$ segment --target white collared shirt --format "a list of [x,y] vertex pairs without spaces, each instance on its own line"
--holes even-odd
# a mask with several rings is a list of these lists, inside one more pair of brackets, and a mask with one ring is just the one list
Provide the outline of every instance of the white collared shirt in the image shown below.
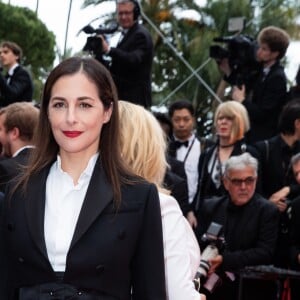
[[[14,70],[20,65],[17,63],[11,67],[8,71],[8,75],[11,76],[14,74]],[[10,76],[7,80],[7,84],[11,83],[10,82]]]
[[[184,166],[187,177],[188,188],[189,198],[189,202],[190,204],[193,200],[197,190],[198,182],[198,178],[199,174],[198,169],[198,164],[201,151],[200,143],[199,139],[194,135],[196,134],[192,134],[188,141],[189,141],[188,147],[182,146],[176,150],[176,158],[180,161],[184,162],[185,159],[185,161]],[[175,138],[175,140],[179,140],[176,137]]]
[[91,157],[86,168],[82,173],[78,181],[78,185],[74,185],[73,180],[70,175],[62,170],[61,165],[61,160],[58,155],[57,160],[51,167],[47,178],[46,185],[45,217],[44,222],[44,234],[48,257],[54,271],[59,272],[64,272],[66,265],[66,259],[77,222],[85,196],[99,154],[97,153]]

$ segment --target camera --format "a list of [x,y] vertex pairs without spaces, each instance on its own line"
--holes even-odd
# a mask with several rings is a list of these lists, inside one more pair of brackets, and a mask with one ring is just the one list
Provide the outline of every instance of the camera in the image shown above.
[[118,27],[118,23],[116,22],[110,22],[105,27],[101,25],[97,28],[92,27],[90,24],[87,25],[80,30],[89,35],[83,48],[83,51],[86,51],[91,53],[95,55],[103,52],[102,47],[102,42],[100,38],[96,35],[112,34],[117,31]]
[[209,260],[217,256],[221,252],[222,252],[225,246],[225,242],[223,234],[223,226],[212,221],[208,228],[206,233],[200,238],[203,243],[205,247],[206,246],[201,256],[200,264],[194,279],[194,283],[197,290],[199,290],[200,286],[200,281],[206,280],[208,276],[208,272],[210,268],[210,264]]
[[249,76],[255,72],[259,71],[260,64],[257,62],[256,57],[257,43],[252,37],[245,35],[237,35],[233,36],[215,38],[214,41],[220,43],[225,43],[227,47],[223,47],[219,45],[214,45],[210,46],[209,53],[210,57],[215,59],[217,62],[227,57],[230,68],[232,72],[232,78],[234,78],[233,82],[230,82],[234,85],[240,85],[244,84]]

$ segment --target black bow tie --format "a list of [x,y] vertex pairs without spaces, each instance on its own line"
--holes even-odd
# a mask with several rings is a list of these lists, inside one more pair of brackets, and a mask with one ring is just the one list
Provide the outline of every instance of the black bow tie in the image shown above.
[[182,146],[188,147],[189,141],[188,140],[183,142],[179,141],[175,141],[174,144],[176,149],[178,149]]

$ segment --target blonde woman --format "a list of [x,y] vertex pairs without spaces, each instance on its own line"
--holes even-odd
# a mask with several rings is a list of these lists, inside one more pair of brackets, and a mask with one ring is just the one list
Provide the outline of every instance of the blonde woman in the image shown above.
[[158,122],[153,115],[142,107],[125,101],[119,101],[121,132],[121,151],[124,159],[131,167],[133,171],[158,187],[160,200],[163,230],[166,282],[167,290],[167,296],[169,300],[196,299],[201,299],[199,293],[194,289],[193,279],[200,262],[200,250],[193,232],[189,224],[183,216],[178,204],[176,200],[169,195],[168,191],[163,188],[162,184],[167,165],[165,154],[166,150],[166,143],[163,132]]
[[[233,155],[239,155],[245,152],[249,152],[253,157],[258,158],[258,154],[255,148],[247,144],[244,137],[246,133],[250,128],[250,123],[247,111],[242,103],[234,101],[227,101],[220,104],[215,111],[214,120],[214,125],[217,138],[216,143],[202,152],[199,162],[199,177],[198,190],[194,202],[196,216],[201,209],[204,199],[224,195],[225,191],[222,180],[225,162]],[[199,235],[198,240],[201,238]]]

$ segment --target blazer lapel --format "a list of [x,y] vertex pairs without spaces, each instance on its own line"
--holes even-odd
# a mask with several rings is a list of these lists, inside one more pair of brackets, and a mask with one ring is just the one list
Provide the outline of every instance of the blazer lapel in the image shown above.
[[107,179],[104,171],[101,165],[100,159],[98,159],[85,197],[82,207],[75,229],[70,248],[71,249],[74,245],[87,230],[94,221],[101,213],[104,209],[113,199],[113,193],[112,188]]
[[25,210],[28,224],[30,232],[33,238],[33,240],[36,244],[41,253],[48,259],[45,241],[44,236],[44,220],[45,206],[46,186],[46,182],[50,166],[34,177],[28,182],[27,198],[25,204]]

